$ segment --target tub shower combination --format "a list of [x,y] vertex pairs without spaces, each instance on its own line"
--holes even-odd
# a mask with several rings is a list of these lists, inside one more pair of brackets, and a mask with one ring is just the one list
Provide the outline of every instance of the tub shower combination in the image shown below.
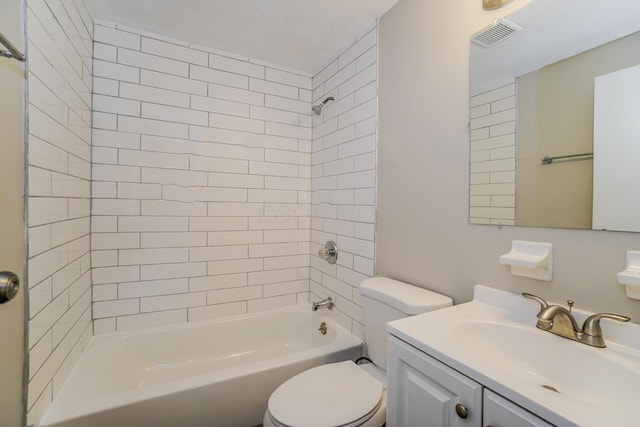
[[[363,342],[349,333],[329,317],[326,310],[312,311],[308,305],[145,331],[94,337],[41,423],[41,427],[105,427],[122,426],[153,427],[171,426],[208,427],[216,426],[243,427],[261,425],[270,394],[287,379],[309,368],[323,364],[356,358],[361,355]],[[325,333],[319,330],[324,321]]]

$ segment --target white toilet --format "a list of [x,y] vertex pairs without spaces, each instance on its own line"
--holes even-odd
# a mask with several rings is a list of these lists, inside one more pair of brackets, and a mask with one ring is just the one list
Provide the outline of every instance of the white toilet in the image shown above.
[[386,324],[391,321],[453,305],[451,298],[405,283],[382,277],[376,277],[363,281],[360,288],[365,324],[365,334],[369,358],[374,362],[358,365],[351,361],[328,364],[313,368],[294,376],[281,385],[270,397],[263,422],[264,427],[382,427],[386,420],[386,391],[387,341]]

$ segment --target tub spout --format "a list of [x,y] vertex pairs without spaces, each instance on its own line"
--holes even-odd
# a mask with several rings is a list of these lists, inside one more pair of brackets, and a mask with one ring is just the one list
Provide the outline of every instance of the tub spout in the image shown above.
[[312,311],[316,311],[320,308],[327,308],[331,311],[334,307],[334,304],[331,297],[327,297],[326,299],[316,302],[312,302]]

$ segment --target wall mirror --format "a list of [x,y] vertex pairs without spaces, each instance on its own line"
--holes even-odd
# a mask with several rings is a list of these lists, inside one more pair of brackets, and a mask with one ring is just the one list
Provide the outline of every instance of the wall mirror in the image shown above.
[[629,231],[640,232],[640,66],[640,0],[618,0],[611,2],[596,0],[533,0],[525,6],[472,35],[470,49],[470,223]]

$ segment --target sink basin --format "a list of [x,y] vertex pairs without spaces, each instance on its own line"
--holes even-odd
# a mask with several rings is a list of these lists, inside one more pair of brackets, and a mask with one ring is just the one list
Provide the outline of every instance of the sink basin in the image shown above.
[[614,409],[624,405],[634,406],[637,402],[637,395],[640,384],[640,370],[637,361],[630,360],[610,349],[600,349],[587,346],[540,330],[530,325],[522,325],[506,322],[467,322],[455,323],[448,331],[453,346],[457,347],[464,352],[472,352],[479,363],[513,377],[534,387],[539,387],[551,394],[556,393],[562,396],[551,396],[581,401],[585,404]]
[[[640,325],[632,323],[601,322],[607,348],[596,348],[537,329],[535,325],[539,305],[516,294],[477,285],[472,302],[392,322],[387,326],[390,333],[554,424],[558,426],[635,426],[640,427],[640,418],[635,411],[640,383]],[[579,325],[591,313],[573,310]]]

